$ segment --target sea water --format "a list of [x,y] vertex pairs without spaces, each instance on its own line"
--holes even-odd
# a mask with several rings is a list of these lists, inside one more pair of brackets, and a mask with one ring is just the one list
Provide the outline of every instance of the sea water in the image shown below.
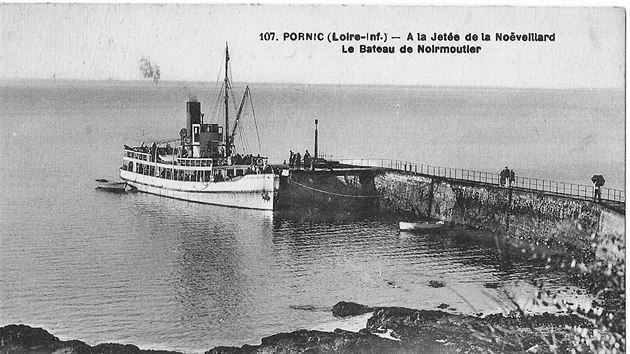
[[[3,147],[0,192],[0,325],[21,323],[44,328],[62,339],[78,339],[94,345],[103,342],[133,343],[145,348],[200,352],[219,345],[257,344],[263,336],[305,328],[328,328],[336,323],[329,311],[337,301],[353,301],[373,306],[402,306],[430,310],[445,302],[451,311],[464,314],[502,312],[514,309],[513,299],[526,308],[537,279],[547,282],[552,289],[565,290],[573,296],[581,290],[569,285],[564,276],[516,260],[506,267],[491,245],[471,243],[459,234],[417,235],[398,232],[396,220],[365,216],[325,217],[255,211],[194,204],[142,194],[116,195],[95,190],[95,178],[116,179],[125,139],[143,134],[174,138],[185,123],[185,101],[196,98],[201,100],[206,122],[220,122],[215,85],[193,83],[28,81],[4,83],[0,88],[0,130]],[[623,92],[599,90],[548,91],[503,89],[327,86],[252,84],[254,113],[245,114],[237,131],[237,141],[281,164],[290,150],[301,151],[313,148],[314,120],[318,118],[320,151],[339,157],[375,157],[494,172],[508,165],[520,175],[586,184],[593,173],[604,174],[610,187],[623,188],[624,164]],[[432,279],[446,284],[438,289],[428,285]]]

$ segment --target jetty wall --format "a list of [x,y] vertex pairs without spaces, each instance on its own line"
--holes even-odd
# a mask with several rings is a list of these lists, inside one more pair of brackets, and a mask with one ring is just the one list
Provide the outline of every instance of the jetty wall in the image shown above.
[[381,195],[380,206],[385,211],[419,217],[425,217],[500,233],[526,241],[549,246],[570,247],[578,251],[590,250],[592,233],[625,237],[625,216],[597,203],[529,190],[507,188],[496,185],[434,177],[394,171],[383,171],[375,176],[374,183],[375,187]]
[[277,210],[313,209],[321,211],[329,210],[333,212],[340,210],[362,210],[378,208],[378,196],[374,184],[375,170],[327,170],[321,171],[293,170],[286,175],[281,175],[279,192],[276,197],[276,206]]

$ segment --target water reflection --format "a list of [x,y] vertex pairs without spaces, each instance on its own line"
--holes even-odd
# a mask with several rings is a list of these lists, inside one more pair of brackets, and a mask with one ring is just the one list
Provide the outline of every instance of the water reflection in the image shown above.
[[215,329],[219,327],[226,328],[221,335],[233,339],[243,334],[232,332],[232,328],[243,328],[243,332],[256,328],[256,323],[250,320],[261,302],[260,282],[269,282],[271,264],[269,256],[272,252],[271,233],[273,218],[273,212],[226,208],[170,200],[148,196],[146,203],[137,205],[139,219],[149,219],[153,221],[149,225],[150,233],[156,235],[166,235],[173,240],[165,247],[171,247],[176,257],[172,284],[173,300],[181,305],[179,316],[180,326],[191,329]]
[[[25,316],[23,322],[44,318],[40,325],[54,329],[55,314],[61,311],[68,335],[93,343],[109,341],[134,343],[145,348],[172,349],[188,352],[205,350],[218,345],[257,344],[262,337],[303,328],[322,328],[334,322],[329,310],[338,300],[353,301],[374,306],[402,306],[432,310],[442,303],[449,304],[448,311],[467,313],[502,311],[514,307],[503,289],[510,288],[512,283],[536,273],[536,269],[515,259],[510,267],[502,267],[493,242],[480,242],[467,231],[453,230],[441,234],[409,235],[398,230],[396,221],[377,215],[349,215],[277,213],[219,207],[185,202],[144,194],[114,196],[94,192],[93,212],[101,217],[86,221],[75,218],[66,229],[56,231],[53,238],[58,246],[56,273],[46,272],[39,279],[54,287],[59,304],[42,301],[31,311],[23,306],[19,308]],[[50,250],[42,246],[39,254],[34,248],[29,259],[43,259],[52,265]],[[433,279],[445,282],[444,288],[434,288],[428,285]],[[96,324],[91,327],[80,326],[87,318]],[[20,284],[10,274],[6,279],[8,284]],[[496,288],[486,288],[485,283],[496,283]],[[553,280],[563,285],[562,277]]]

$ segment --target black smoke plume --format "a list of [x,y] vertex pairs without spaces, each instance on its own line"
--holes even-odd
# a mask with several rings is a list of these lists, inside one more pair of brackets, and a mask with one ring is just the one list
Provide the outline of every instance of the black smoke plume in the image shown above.
[[155,63],[150,61],[148,58],[143,57],[140,59],[140,63],[139,67],[143,77],[148,78],[152,78],[156,85],[160,79],[160,66]]

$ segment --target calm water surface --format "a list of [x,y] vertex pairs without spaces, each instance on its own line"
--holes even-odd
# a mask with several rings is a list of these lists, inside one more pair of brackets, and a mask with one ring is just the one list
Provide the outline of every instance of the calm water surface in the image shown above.
[[[77,338],[92,344],[103,342],[133,343],[146,348],[200,352],[218,345],[256,344],[265,335],[304,328],[317,328],[334,322],[329,309],[338,301],[432,309],[444,302],[460,313],[509,311],[512,306],[506,290],[525,305],[532,292],[531,279],[546,280],[558,289],[567,289],[562,274],[551,274],[518,262],[505,269],[490,246],[466,244],[451,235],[411,235],[398,232],[395,221],[367,216],[333,220],[305,215],[288,215],[208,206],[164,199],[144,194],[116,195],[95,191],[94,178],[116,178],[124,138],[145,130],[169,136],[184,124],[186,93],[179,85],[67,83],[10,84],[0,87],[0,125],[3,146],[0,197],[0,325],[19,323],[43,327],[63,339]],[[408,89],[392,93],[393,88],[362,90],[318,87],[276,88],[265,86],[256,111],[263,147],[272,158],[281,161],[292,146],[310,146],[312,117],[326,117],[327,131],[322,141],[346,156],[367,154],[421,161],[405,154],[439,157],[454,167],[475,168],[502,158],[477,143],[481,159],[456,158],[462,148],[453,141],[471,139],[460,125],[465,117],[473,117],[500,131],[477,128],[472,134],[495,136],[510,125],[498,119],[498,111],[515,97],[495,99],[491,93],[449,89]],[[510,94],[542,104],[533,108],[517,107],[512,119],[527,111],[533,121],[547,115],[568,110],[578,118],[598,112],[607,125],[623,126],[616,113],[620,106],[615,93],[598,92],[592,100],[584,102],[585,93],[550,93],[576,105],[557,108],[542,93]],[[607,173],[611,176],[624,171],[615,153],[620,137],[602,127],[588,145],[597,147],[601,136],[610,135],[611,157],[584,159],[586,165],[614,166]],[[415,120],[424,115],[431,129],[455,129],[455,137],[444,132],[411,145],[415,135],[401,136],[396,131],[421,131]],[[588,119],[577,120],[565,141],[573,144],[575,133],[589,126]],[[549,170],[543,162],[530,168],[540,175],[562,176],[563,171]],[[386,123],[384,114],[399,115],[393,131],[378,128]],[[351,128],[363,123],[364,134],[360,140]],[[445,281],[445,288],[428,287],[429,280]],[[438,156],[424,150],[428,143],[439,147]],[[399,103],[398,111],[388,108],[394,95]],[[397,135],[401,144],[380,144]],[[188,87],[204,100],[202,87]],[[499,283],[497,290],[483,287],[488,282]],[[560,157],[573,147],[557,147]],[[208,117],[212,116],[210,106],[203,106]],[[484,111],[478,104],[490,100]],[[451,123],[436,123],[438,117]],[[357,100],[364,94],[371,100]]]

